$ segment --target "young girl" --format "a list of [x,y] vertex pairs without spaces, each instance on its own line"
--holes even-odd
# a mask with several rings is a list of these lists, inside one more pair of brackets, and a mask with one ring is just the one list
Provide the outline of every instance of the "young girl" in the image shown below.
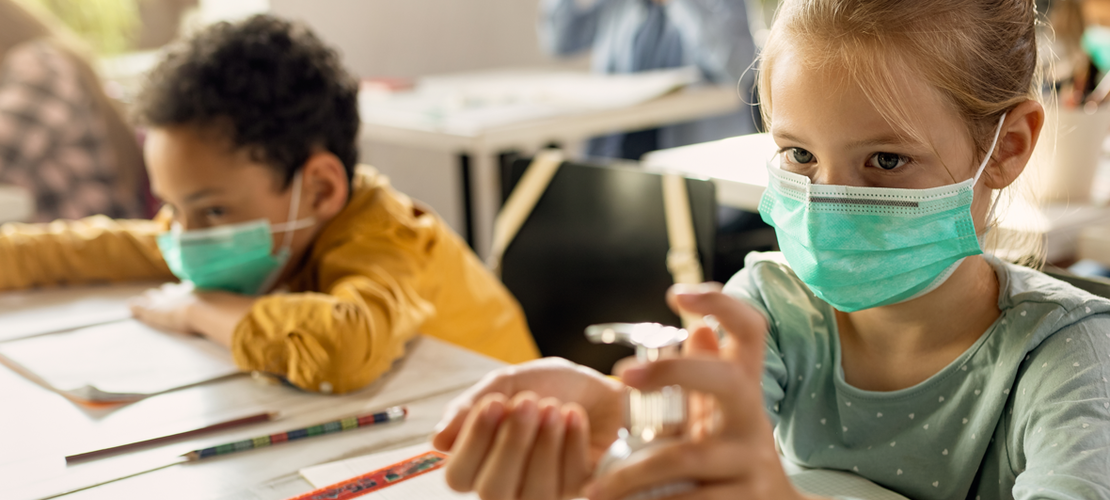
[[[1027,165],[1045,118],[1037,98],[1034,0],[788,0],[783,3],[761,57],[760,89],[771,131],[781,150],[768,167],[771,179],[761,205],[761,216],[776,228],[782,253],[749,255],[745,268],[720,291],[709,285],[673,289],[671,305],[694,314],[715,315],[728,335],[721,347],[708,327],[694,330],[683,358],[627,367],[620,383],[560,360],[542,360],[494,374],[454,402],[434,440],[436,447],[454,452],[446,474],[453,489],[477,491],[483,498],[558,498],[584,494],[593,499],[618,499],[681,480],[694,480],[699,488],[678,498],[803,498],[784,473],[776,447],[787,460],[806,467],[848,470],[913,499],[1110,498],[1110,303],[1031,270],[983,254],[980,245],[994,224],[995,192],[1011,185]],[[690,440],[650,449],[643,458],[591,479],[596,460],[614,439],[621,422],[620,396],[625,385],[646,390],[676,383],[716,401],[715,419],[694,418]]]

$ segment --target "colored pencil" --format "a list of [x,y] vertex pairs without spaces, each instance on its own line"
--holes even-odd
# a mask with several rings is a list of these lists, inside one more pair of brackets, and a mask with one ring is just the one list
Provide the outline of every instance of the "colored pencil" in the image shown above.
[[110,447],[93,451],[66,456],[66,462],[70,463],[98,458],[171,441],[198,436],[203,434],[230,429],[247,425],[274,420],[279,416],[279,412],[264,412],[257,414],[217,423],[186,431],[155,438],[148,439]]
[[407,409],[403,407],[392,407],[377,413],[360,415],[266,436],[259,437],[192,451],[181,456],[193,461],[243,451],[270,446],[286,442],[322,435],[335,433],[378,424],[403,420],[407,415]]
[[270,446],[276,444],[311,437],[402,420],[407,416],[407,409],[403,407],[391,407],[380,412],[352,417],[285,432],[194,451],[175,457],[171,461],[147,467],[95,483],[73,488],[44,497],[40,497],[36,500],[49,500],[142,474],[229,453]]

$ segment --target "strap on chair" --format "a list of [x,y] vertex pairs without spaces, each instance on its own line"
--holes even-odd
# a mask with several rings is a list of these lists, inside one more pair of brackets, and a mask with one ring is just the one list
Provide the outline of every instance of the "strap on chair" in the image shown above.
[[538,153],[533,159],[501,209],[494,223],[493,240],[490,253],[486,265],[499,279],[501,275],[501,261],[505,251],[529,216],[564,160],[562,151],[555,149],[547,149]]
[[[662,180],[664,205],[670,249],[667,256],[667,266],[676,284],[698,284],[704,281],[703,271],[698,256],[696,240],[685,177],[674,173],[665,173]],[[687,313],[680,314],[684,328],[689,329],[704,322],[701,318]]]

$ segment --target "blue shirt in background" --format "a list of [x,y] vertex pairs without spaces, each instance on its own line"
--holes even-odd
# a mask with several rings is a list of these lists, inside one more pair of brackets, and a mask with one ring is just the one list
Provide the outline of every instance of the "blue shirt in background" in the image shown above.
[[[542,45],[552,54],[571,55],[592,49],[592,68],[598,73],[628,73],[693,65],[699,68],[707,82],[724,85],[737,85],[741,98],[749,102],[754,82],[754,71],[748,71],[755,57],[755,47],[751,34],[744,0],[669,0],[664,5],[651,0],[598,0],[588,5],[579,0],[542,0],[539,31]],[[637,158],[641,151],[674,147],[756,132],[751,107],[739,111],[692,122],[663,127],[645,139],[650,143],[631,148],[636,154],[628,154],[624,133],[591,140],[587,152],[592,156]]]

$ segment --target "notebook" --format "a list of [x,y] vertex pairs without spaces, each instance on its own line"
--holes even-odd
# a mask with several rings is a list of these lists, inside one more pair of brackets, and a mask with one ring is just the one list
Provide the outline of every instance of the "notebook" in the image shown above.
[[[800,468],[789,464],[783,464],[795,487],[806,493],[846,500],[909,500],[903,496],[881,487],[866,479],[854,474],[838,471]],[[373,471],[432,450],[430,443],[422,443],[413,446],[329,463],[302,469],[299,474],[315,487],[322,488]],[[446,484],[443,468],[359,497],[366,500],[479,499],[475,493],[462,494],[451,490]]]
[[68,331],[41,335],[0,343],[0,362],[42,385],[80,403],[118,403],[131,402],[156,394],[218,379],[240,373],[227,349],[199,336],[162,332],[131,319]]

